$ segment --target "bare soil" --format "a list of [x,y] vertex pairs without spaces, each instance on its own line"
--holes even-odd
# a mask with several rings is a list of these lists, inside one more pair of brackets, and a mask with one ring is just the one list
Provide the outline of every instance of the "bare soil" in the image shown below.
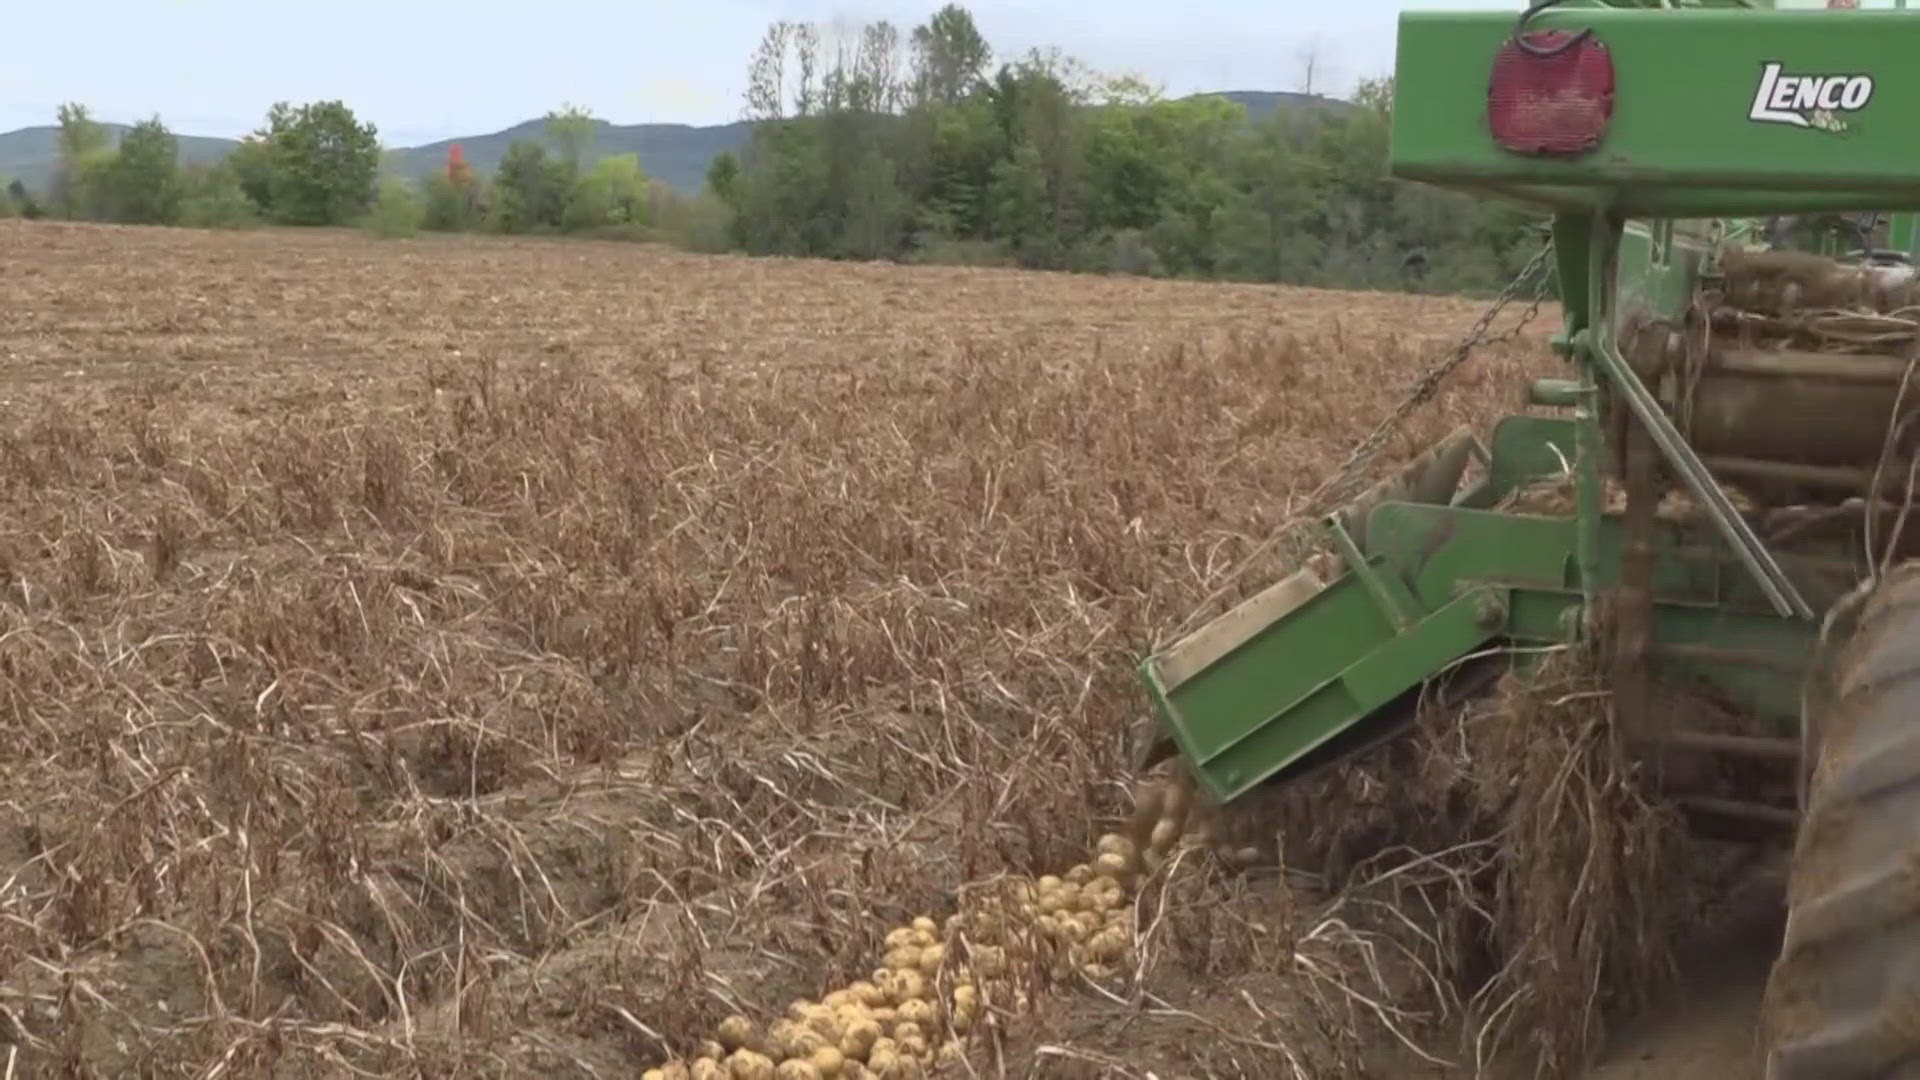
[[[341,233],[218,233],[0,221],[0,820],[0,1039],[14,1076],[633,1075],[736,1011],[763,1017],[870,970],[886,929],[915,914],[950,912],[960,882],[1067,866],[1128,807],[1122,764],[1148,708],[1133,667],[1250,553],[1480,311],[1465,300],[995,271],[702,257],[631,245],[463,238],[384,242]],[[1414,1033],[1444,1023],[1323,994],[1293,1007],[1287,963],[1367,967],[1380,945],[1363,925],[1292,924],[1285,889],[1209,873],[1159,922],[1159,952],[1138,983],[1069,994],[1009,1030],[987,1067],[1039,1075],[1441,1075]],[[1546,371],[1551,308],[1521,337],[1478,355],[1388,447],[1384,465],[1516,406],[1524,377]],[[1242,579],[1258,589],[1285,565],[1273,555]]]

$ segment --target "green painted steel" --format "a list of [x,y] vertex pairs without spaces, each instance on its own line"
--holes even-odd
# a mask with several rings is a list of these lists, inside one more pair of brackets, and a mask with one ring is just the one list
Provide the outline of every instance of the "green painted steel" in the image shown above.
[[[1486,120],[1487,75],[1495,52],[1514,32],[1513,13],[1406,13],[1401,16],[1391,157],[1393,175],[1567,209],[1606,207],[1626,217],[1759,215],[1845,209],[1920,209],[1920,111],[1908,106],[1920,98],[1920,19],[1894,11],[1623,10],[1562,6],[1538,14],[1529,29],[1589,29],[1611,50],[1616,76],[1616,105],[1610,128],[1598,149],[1576,158],[1552,159],[1509,153],[1492,140]],[[1770,63],[1784,76],[1867,76],[1872,92],[1858,109],[1834,114],[1846,129],[1837,132],[1752,116]]]
[[[1568,377],[1534,382],[1531,403],[1566,410],[1565,416],[1509,416],[1492,430],[1485,477],[1445,505],[1382,501],[1359,522],[1328,521],[1345,571],[1318,591],[1272,607],[1252,629],[1217,620],[1239,643],[1207,663],[1146,661],[1142,669],[1166,730],[1209,796],[1226,802],[1262,783],[1292,779],[1373,741],[1407,719],[1394,705],[1470,656],[1497,653],[1514,662],[1590,635],[1597,597],[1620,583],[1624,524],[1602,510],[1602,405],[1629,391],[1646,395],[1612,344],[1632,322],[1683,319],[1719,242],[1750,242],[1763,214],[1920,208],[1920,109],[1920,69],[1907,62],[1920,46],[1920,21],[1895,12],[1775,11],[1770,0],[1571,0],[1537,16],[1532,27],[1591,28],[1611,50],[1618,78],[1614,125],[1597,151],[1568,161],[1520,156],[1499,148],[1486,127],[1487,71],[1514,27],[1515,14],[1410,14],[1402,16],[1392,160],[1394,174],[1549,207],[1564,322],[1552,348],[1572,366]],[[1804,547],[1782,552],[1759,546],[1709,478],[1699,490],[1722,509],[1717,527],[1656,522],[1650,666],[1662,681],[1699,684],[1718,699],[1792,733],[1817,620],[1777,611],[1824,611],[1859,578],[1857,552]],[[1871,77],[1872,92],[1836,131],[1750,114],[1770,63],[1786,75]],[[1547,479],[1574,505],[1543,514],[1513,497]],[[1920,254],[1915,215],[1893,215],[1888,244]],[[1699,466],[1676,432],[1662,428],[1669,468]]]
[[[1208,796],[1224,803],[1267,781],[1292,779],[1326,760],[1325,747],[1359,730],[1396,721],[1382,709],[1467,656],[1501,643],[1523,662],[1527,647],[1572,641],[1579,637],[1587,592],[1617,585],[1623,539],[1618,517],[1593,518],[1592,580],[1583,584],[1580,568],[1584,519],[1495,508],[1534,482],[1564,478],[1580,439],[1577,419],[1514,415],[1495,427],[1485,483],[1446,506],[1384,501],[1368,514],[1358,572],[1351,569],[1209,666],[1171,687],[1162,682],[1155,658],[1142,667],[1165,728]],[[1816,633],[1815,623],[1774,615],[1754,583],[1725,550],[1700,544],[1698,530],[1665,521],[1656,525],[1654,644],[1653,670],[1667,680],[1701,684],[1719,698],[1791,732],[1797,713],[1802,664]],[[1852,582],[1840,553],[1808,552],[1783,559],[1799,586],[1824,607]],[[1395,612],[1411,616],[1397,628]]]

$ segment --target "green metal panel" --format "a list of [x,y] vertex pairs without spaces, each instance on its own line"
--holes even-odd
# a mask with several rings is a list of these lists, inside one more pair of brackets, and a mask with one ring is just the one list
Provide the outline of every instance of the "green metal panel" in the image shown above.
[[[1378,715],[1383,707],[1497,639],[1528,646],[1575,640],[1585,601],[1574,570],[1581,522],[1573,519],[1387,501],[1370,514],[1366,534],[1376,539],[1366,565],[1419,607],[1420,617],[1397,633],[1360,575],[1348,574],[1262,629],[1237,649],[1172,689],[1161,684],[1152,660],[1142,668],[1166,727],[1203,788],[1216,800],[1229,801],[1266,780],[1286,777],[1314,751]],[[1702,684],[1719,698],[1790,731],[1797,715],[1802,666],[1818,629],[1814,622],[1776,616],[1720,552],[1695,546],[1679,525],[1660,523],[1656,538],[1653,669],[1663,677]],[[1618,518],[1603,518],[1598,531],[1598,588],[1617,584],[1623,531]]]
[[[1833,209],[1920,209],[1920,112],[1908,104],[1920,100],[1920,19],[1895,11],[1788,11],[1616,10],[1563,7],[1537,15],[1531,28],[1591,29],[1611,50],[1616,72],[1616,111],[1600,148],[1575,159],[1549,159],[1508,153],[1492,140],[1485,117],[1487,82],[1495,52],[1514,30],[1514,13],[1406,13],[1401,16],[1392,157],[1395,176],[1481,190],[1570,209],[1604,204],[1628,217],[1755,215]],[[1858,110],[1837,114],[1846,130],[1836,131],[1750,118],[1768,64],[1777,62],[1786,76],[1866,75],[1873,80],[1871,95]]]
[[1350,574],[1304,607],[1284,616],[1229,660],[1170,691],[1160,684],[1151,662],[1143,669],[1166,725],[1202,787],[1215,801],[1228,802],[1297,762],[1485,642],[1499,629],[1481,624],[1479,594],[1461,596],[1398,634],[1362,610],[1372,605],[1368,594]]
[[1575,427],[1571,420],[1558,417],[1517,415],[1504,418],[1496,426],[1490,441],[1490,462],[1491,494],[1495,501],[1535,480],[1559,476],[1571,470],[1575,448]]

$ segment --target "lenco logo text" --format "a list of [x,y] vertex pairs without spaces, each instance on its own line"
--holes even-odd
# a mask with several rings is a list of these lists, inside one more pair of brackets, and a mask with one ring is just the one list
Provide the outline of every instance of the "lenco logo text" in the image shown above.
[[1874,92],[1874,78],[1864,74],[1840,75],[1786,75],[1780,62],[1767,62],[1749,112],[1749,119],[1756,122],[1784,124],[1803,127],[1825,126],[1815,119],[1815,114],[1830,115],[1857,111],[1868,104]]

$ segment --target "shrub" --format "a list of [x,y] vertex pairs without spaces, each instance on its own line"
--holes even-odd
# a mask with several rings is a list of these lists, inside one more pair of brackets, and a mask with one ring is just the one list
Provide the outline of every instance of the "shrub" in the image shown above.
[[371,209],[363,222],[363,228],[374,235],[388,239],[410,238],[418,233],[423,217],[422,206],[414,191],[413,185],[403,179],[389,178],[380,184]]

